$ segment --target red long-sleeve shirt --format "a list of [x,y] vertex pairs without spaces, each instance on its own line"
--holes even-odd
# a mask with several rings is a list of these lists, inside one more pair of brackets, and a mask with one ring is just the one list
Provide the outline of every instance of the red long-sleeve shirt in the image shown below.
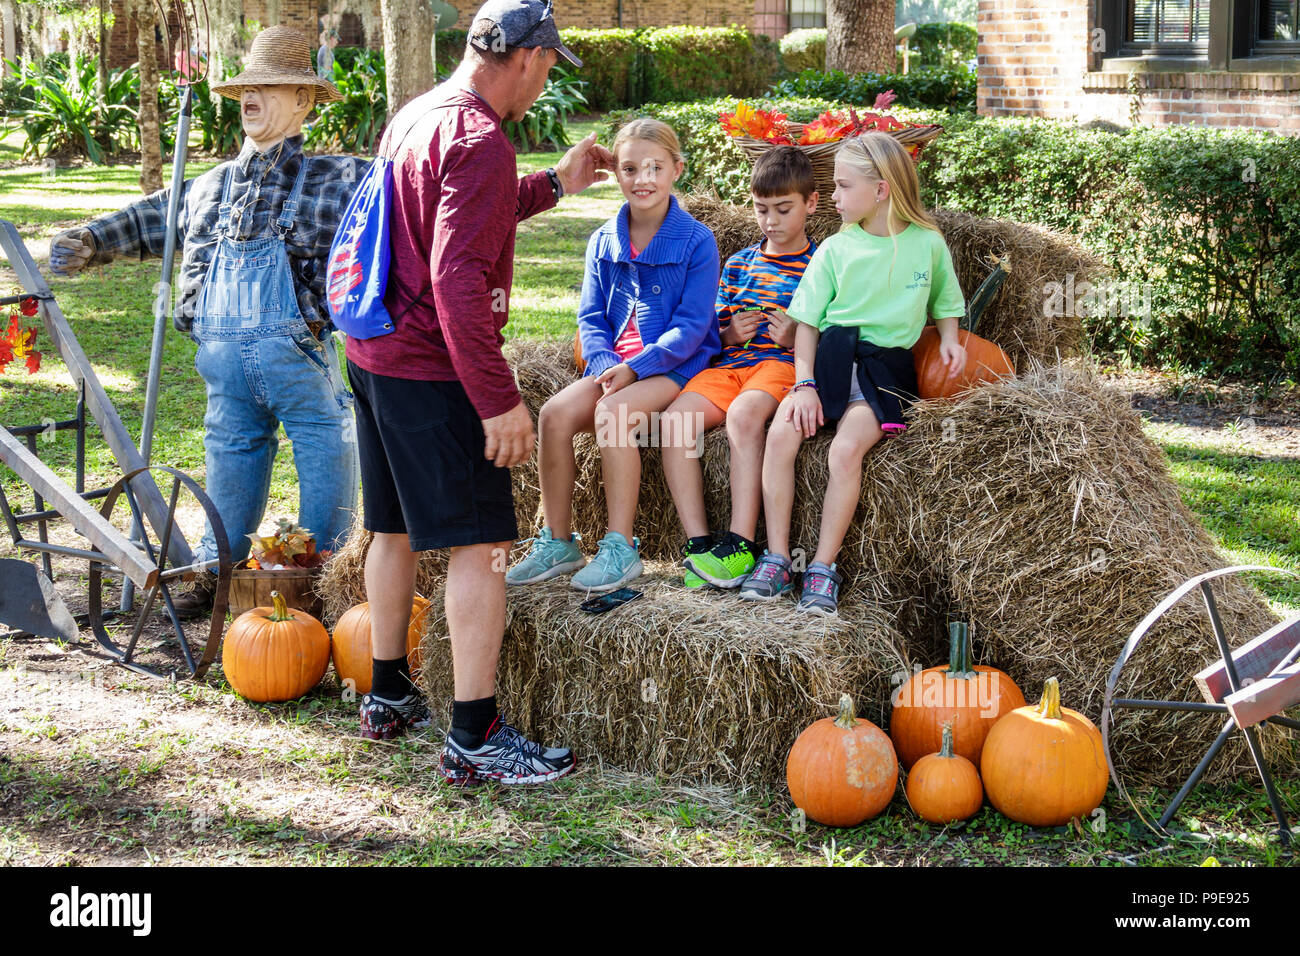
[[393,157],[390,273],[384,303],[396,326],[394,333],[368,340],[348,339],[347,357],[367,371],[396,378],[461,382],[481,419],[488,419],[511,410],[521,400],[512,371],[502,355],[503,329],[507,321],[517,222],[556,205],[549,178],[541,172],[518,178],[514,150],[500,129],[500,118],[486,101],[471,91],[441,86],[411,101],[393,119],[382,150]]

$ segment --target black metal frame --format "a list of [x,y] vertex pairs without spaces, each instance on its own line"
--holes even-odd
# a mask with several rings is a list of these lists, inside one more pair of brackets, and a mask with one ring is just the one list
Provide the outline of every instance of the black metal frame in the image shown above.
[[[1111,776],[1120,794],[1130,803],[1143,821],[1159,832],[1163,832],[1178,810],[1235,730],[1242,732],[1278,824],[1277,834],[1283,843],[1291,844],[1292,836],[1286,814],[1269,771],[1254,727],[1238,727],[1226,704],[1201,701],[1169,701],[1115,697],[1115,690],[1124,666],[1152,626],[1169,608],[1198,587],[1202,594],[1220,658],[1232,692],[1240,690],[1242,686],[1210,583],[1214,579],[1248,571],[1296,574],[1290,570],[1263,566],[1235,566],[1200,575],[1186,582],[1164,599],[1132,632],[1108,678],[1102,715],[1101,730]],[[1227,720],[1217,737],[1154,825],[1147,821],[1127,793],[1111,756],[1110,735],[1113,714],[1116,709],[1176,711],[1227,715]],[[1300,721],[1278,715],[1265,718],[1266,722],[1300,731]],[[1300,660],[1300,642],[1279,664],[1277,670]]]
[[[118,663],[140,673],[158,677],[171,676],[136,662],[137,644],[154,603],[160,595],[190,676],[201,679],[216,655],[225,624],[231,569],[229,545],[219,515],[200,485],[172,467],[147,465],[138,452],[39,270],[12,224],[0,219],[0,250],[17,273],[23,293],[0,298],[0,306],[36,298],[44,327],[80,389],[74,416],[62,421],[0,429],[0,457],[33,491],[33,510],[16,514],[0,486],[0,517],[17,550],[40,554],[45,577],[53,582],[52,555],[88,561],[90,570],[89,611],[75,620],[79,626],[89,624],[100,646]],[[169,585],[210,568],[218,573],[218,586],[208,635],[201,658],[196,661],[173,605]],[[101,587],[104,571],[122,576],[124,592],[130,584],[141,588],[147,596],[126,647],[118,647],[103,623],[119,612],[103,611]],[[110,488],[85,491],[85,446],[88,411],[94,417],[124,476]],[[217,558],[197,562],[176,522],[177,505],[182,488],[194,497],[216,535]],[[71,488],[39,459],[38,436],[64,430],[76,431],[76,488]],[[50,543],[47,525],[55,519],[66,519],[90,544],[89,549]],[[132,541],[109,521],[116,502],[125,493],[136,538]],[[153,477],[155,472],[173,476],[169,502],[164,500]],[[103,498],[99,514],[79,504]],[[23,526],[36,524],[36,539],[24,537]],[[158,547],[150,537],[151,527],[157,533]]]
[[202,678],[215,658],[224,631],[229,595],[230,573],[220,574],[202,657],[196,662],[173,603],[168,584],[185,579],[207,566],[208,562],[197,562],[187,566],[167,568],[168,546],[174,530],[176,508],[182,486],[192,495],[203,509],[213,530],[218,552],[218,567],[228,569],[231,563],[227,536],[214,506],[204,491],[192,478],[171,467],[156,465],[124,475],[106,494],[100,513],[108,519],[119,497],[124,494],[137,528],[144,526],[142,510],[130,485],[130,480],[145,470],[169,474],[173,478],[168,501],[168,517],[156,548],[146,535],[142,543],[150,559],[157,564],[159,571],[156,583],[146,589],[133,630],[125,648],[118,646],[104,626],[104,621],[117,612],[103,610],[101,583],[105,560],[91,558],[89,578],[89,623],[101,647],[121,665],[151,676],[163,675],[133,660],[144,625],[157,598],[161,597],[190,675],[196,680]]

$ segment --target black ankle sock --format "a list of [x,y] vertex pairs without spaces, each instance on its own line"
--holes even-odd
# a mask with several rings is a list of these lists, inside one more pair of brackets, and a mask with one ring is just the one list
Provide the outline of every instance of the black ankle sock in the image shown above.
[[372,658],[372,678],[371,695],[394,702],[402,700],[412,692],[413,684],[410,673],[408,660],[405,655],[397,659],[387,660]]
[[476,749],[483,744],[489,729],[498,715],[498,710],[495,695],[485,698],[469,701],[453,700],[451,734],[459,745],[471,749]]
[[756,555],[759,553],[755,541],[733,532],[728,532],[733,543],[743,544],[749,549],[750,553]]
[[712,546],[713,540],[711,535],[706,534],[701,536],[693,536],[688,539],[688,549],[694,551],[703,551],[707,550]]

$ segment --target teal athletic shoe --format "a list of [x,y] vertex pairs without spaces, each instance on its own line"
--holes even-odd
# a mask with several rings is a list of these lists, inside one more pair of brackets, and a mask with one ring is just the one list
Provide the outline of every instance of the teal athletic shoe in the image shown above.
[[708,583],[718,588],[729,589],[738,587],[745,581],[756,564],[757,558],[748,545],[737,535],[729,533],[721,538],[712,549],[704,553],[688,556],[685,560],[686,567]]
[[[706,581],[688,567],[686,567],[683,579],[684,586],[689,589],[697,589],[706,585]],[[693,548],[688,538],[687,544],[683,545],[682,552],[683,558],[686,559],[694,555],[706,553],[708,548]]]
[[577,545],[582,537],[574,532],[567,541],[555,540],[550,528],[544,528],[535,538],[527,555],[506,573],[506,584],[511,585],[524,585],[537,583],[581,568],[587,563]]
[[597,554],[587,566],[572,577],[572,587],[592,593],[604,593],[622,587],[642,574],[643,568],[638,552],[640,538],[634,538],[631,545],[621,533],[609,532],[599,542]]

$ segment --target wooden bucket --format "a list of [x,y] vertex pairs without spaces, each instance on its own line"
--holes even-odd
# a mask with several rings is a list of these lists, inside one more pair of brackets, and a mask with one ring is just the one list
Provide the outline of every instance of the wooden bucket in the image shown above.
[[289,608],[300,610],[321,621],[323,610],[323,600],[315,591],[315,582],[322,568],[277,570],[237,568],[232,571],[229,598],[229,610],[235,617],[256,607],[270,607],[272,603],[271,592],[275,590],[280,592]]

